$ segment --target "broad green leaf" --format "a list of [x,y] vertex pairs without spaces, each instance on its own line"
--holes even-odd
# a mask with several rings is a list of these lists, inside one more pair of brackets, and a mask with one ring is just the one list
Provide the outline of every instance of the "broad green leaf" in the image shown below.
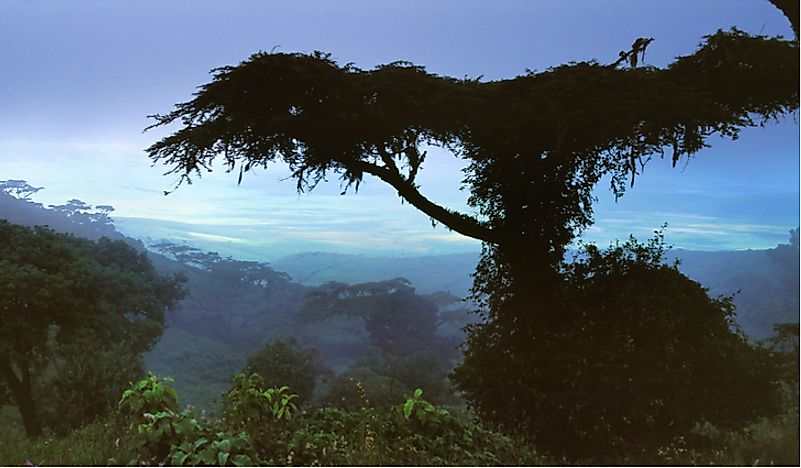
[[174,466],[183,466],[184,462],[187,458],[188,454],[182,451],[178,451],[172,455],[171,460],[171,464]]
[[246,455],[240,454],[233,457],[232,462],[235,466],[252,466],[254,465],[250,457]]
[[216,457],[217,451],[213,445],[209,445],[202,451],[198,454],[198,458],[200,462],[201,462],[207,466],[214,466],[217,462]]
[[194,450],[196,450],[206,443],[208,443],[208,441],[206,438],[202,437],[198,439],[193,443]]
[[403,409],[403,413],[406,419],[409,419],[411,415],[413,407],[414,407],[414,400],[410,399],[404,403]]
[[191,418],[184,417],[180,419],[174,423],[174,429],[176,434],[180,434],[191,433],[195,428],[197,424],[195,420]]
[[230,451],[231,443],[229,439],[223,439],[219,441],[216,441],[214,445],[220,450],[223,451],[228,452]]

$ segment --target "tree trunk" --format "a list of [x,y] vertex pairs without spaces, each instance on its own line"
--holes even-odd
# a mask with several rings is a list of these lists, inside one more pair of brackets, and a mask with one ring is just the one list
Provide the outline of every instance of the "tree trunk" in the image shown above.
[[22,377],[18,378],[9,361],[5,359],[0,359],[0,374],[7,383],[20,414],[27,437],[32,438],[41,436],[42,432],[41,426],[36,415],[36,411],[35,404],[32,397],[31,387],[30,372],[27,363],[20,363]]

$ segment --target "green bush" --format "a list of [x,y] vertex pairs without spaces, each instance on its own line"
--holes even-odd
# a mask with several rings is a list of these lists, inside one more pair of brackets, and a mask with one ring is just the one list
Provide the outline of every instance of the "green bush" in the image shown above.
[[166,381],[151,374],[124,392],[120,405],[120,414],[126,422],[131,446],[136,451],[131,463],[162,464],[185,466],[275,464],[298,465],[469,465],[536,464],[546,461],[530,448],[507,436],[487,430],[467,419],[455,417],[448,411],[424,400],[419,389],[401,404],[377,409],[371,405],[364,387],[359,381],[355,386],[361,406],[359,410],[349,411],[332,408],[323,408],[298,416],[293,401],[296,397],[287,387],[265,388],[264,381],[258,374],[234,376],[232,388],[226,393],[224,418],[217,420],[199,420],[190,412],[178,412],[178,397]]
[[[137,456],[130,463],[135,464],[169,464],[175,466],[191,465],[196,466],[245,466],[252,465],[255,453],[254,447],[248,434],[236,428],[224,427],[220,421],[199,421],[191,411],[178,412],[178,401],[176,391],[164,382],[172,381],[167,378],[161,379],[149,373],[149,377],[133,385],[124,392],[119,404],[121,416],[127,420],[133,446],[137,449]],[[238,391],[244,386],[236,385],[229,394],[239,395]],[[240,379],[234,382],[244,381],[244,376]]]
[[138,451],[141,461],[149,463],[160,463],[167,457],[173,445],[181,442],[184,433],[196,430],[197,422],[187,415],[178,414],[178,399],[177,394],[171,386],[166,384],[173,380],[169,378],[162,379],[150,373],[147,378],[131,385],[129,389],[124,391],[119,402],[119,414]]
[[113,422],[94,422],[73,431],[62,437],[50,436],[33,439],[26,437],[19,423],[7,421],[2,417],[3,422],[0,426],[0,466],[21,466],[27,463],[40,466],[51,465],[84,466],[99,466],[123,464],[135,457],[136,449],[116,428]]
[[254,466],[253,456],[254,452],[253,443],[247,434],[243,432],[235,433],[221,431],[210,434],[205,430],[206,434],[197,434],[193,437],[184,439],[180,444],[173,445],[168,458],[169,464],[173,466]]
[[42,402],[40,406],[40,418],[44,427],[58,435],[66,435],[72,430],[92,422],[106,419],[114,411],[120,395],[126,388],[130,380],[141,378],[144,374],[141,355],[121,345],[112,345],[104,349],[87,342],[61,351],[61,357],[54,372],[45,374],[41,382],[37,382],[34,392],[34,400]]
[[[304,416],[293,430],[286,456],[273,460],[277,463],[308,466],[327,465],[528,465],[549,463],[549,460],[539,455],[529,446],[509,437],[486,429],[466,418],[458,418],[445,409],[433,405],[422,398],[422,391],[418,390],[401,404],[386,408],[371,408],[365,398],[362,409],[351,411],[335,408],[322,408]],[[363,386],[358,386],[359,391],[363,394]]]
[[373,348],[370,353],[348,369],[328,381],[327,386],[318,399],[319,404],[353,410],[362,407],[361,397],[355,385],[358,381],[363,386],[371,406],[378,407],[387,407],[404,402],[404,397],[420,387],[432,401],[439,404],[456,402],[457,398],[449,394],[447,380],[442,359],[429,351],[422,351],[404,356],[395,356],[383,355]]
[[295,340],[290,338],[285,340],[275,340],[266,344],[258,354],[251,356],[247,359],[246,373],[257,373],[262,377],[266,385],[270,387],[288,386],[296,394],[299,402],[306,403],[310,401],[313,395],[317,376],[323,372],[324,366],[318,352],[312,348],[302,348],[298,346]]
[[797,409],[773,418],[765,418],[740,429],[726,429],[715,426],[707,422],[697,424],[688,436],[679,436],[670,444],[657,450],[654,456],[646,460],[636,460],[637,463],[677,465],[760,466],[799,466],[799,419]]

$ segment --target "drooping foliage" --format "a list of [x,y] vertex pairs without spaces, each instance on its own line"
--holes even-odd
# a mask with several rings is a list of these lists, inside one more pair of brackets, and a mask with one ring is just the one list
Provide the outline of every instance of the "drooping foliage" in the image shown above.
[[[412,205],[458,232],[495,244],[535,237],[552,249],[561,250],[577,228],[585,227],[591,218],[591,189],[603,175],[612,174],[615,193],[622,193],[625,180],[636,175],[640,163],[672,146],[674,162],[701,149],[711,134],[735,137],[741,127],[757,125],[797,107],[798,49],[789,41],[753,36],[734,30],[710,35],[696,53],[681,58],[663,70],[650,67],[623,69],[594,62],[581,62],[507,80],[487,82],[439,77],[407,62],[398,62],[367,71],[337,64],[324,54],[256,54],[238,66],[218,68],[212,82],[202,87],[193,100],[179,105],[169,114],[156,117],[158,126],[180,121],[184,127],[147,149],[152,159],[170,164],[186,180],[210,167],[211,161],[221,155],[229,168],[243,171],[281,159],[290,164],[300,190],[311,188],[331,171],[348,184],[358,184],[366,173],[377,176],[397,189]],[[465,181],[471,191],[471,204],[484,215],[484,220],[446,210],[421,196],[414,179],[425,159],[423,143],[447,146],[472,163]]]
[[[557,280],[559,263],[569,242],[592,221],[592,189],[605,176],[611,176],[613,191],[619,196],[651,157],[664,155],[665,148],[672,149],[672,163],[699,151],[713,134],[736,138],[741,128],[760,125],[798,108],[798,50],[796,42],[747,34],[735,29],[709,35],[694,54],[681,57],[665,68],[624,68],[592,62],[579,62],[505,80],[486,82],[437,76],[407,62],[397,62],[368,71],[336,64],[326,54],[256,54],[238,66],[218,68],[212,82],[202,86],[193,100],[177,105],[173,112],[156,117],[158,126],[180,121],[182,128],[148,148],[152,160],[167,163],[186,180],[203,172],[217,156],[239,174],[281,159],[290,165],[300,191],[312,188],[330,172],[341,177],[345,185],[357,184],[369,173],[393,186],[403,198],[435,220],[460,233],[485,241],[485,251],[476,279],[476,294],[489,296],[489,309],[500,314],[501,305],[515,293],[507,287],[523,283],[548,291],[548,283]],[[458,213],[430,202],[420,191],[414,179],[426,158],[424,144],[444,145],[469,162],[464,183],[470,191],[469,203],[479,216]]]
[[[97,349],[107,346],[121,346],[136,357],[152,347],[162,332],[165,311],[174,305],[183,294],[180,277],[162,277],[157,274],[146,256],[122,242],[102,239],[96,242],[57,233],[45,228],[30,229],[0,221],[0,357],[0,373],[20,411],[28,435],[38,435],[42,429],[32,391],[41,371],[50,366],[57,372],[60,366],[81,373],[69,364],[63,364],[64,359],[100,359],[102,353],[88,357],[68,351],[77,344],[94,343]],[[98,398],[96,394],[85,394],[84,398]]]

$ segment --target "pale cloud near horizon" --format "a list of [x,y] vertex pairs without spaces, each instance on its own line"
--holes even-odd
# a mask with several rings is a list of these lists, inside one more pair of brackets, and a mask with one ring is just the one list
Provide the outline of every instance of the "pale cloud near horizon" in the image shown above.
[[[134,146],[77,144],[60,146],[50,143],[2,141],[0,145],[2,179],[26,179],[30,184],[47,188],[34,197],[46,205],[77,198],[94,205],[112,204],[122,231],[145,236],[150,230],[135,227],[134,218],[158,220],[162,236],[208,248],[254,256],[258,248],[268,249],[265,258],[311,250],[397,255],[403,253],[432,254],[476,251],[481,244],[440,226],[433,228],[429,219],[408,204],[402,204],[393,190],[374,179],[367,179],[358,194],[339,195],[339,183],[330,183],[313,192],[299,195],[280,167],[247,175],[240,186],[233,175],[220,171],[208,174],[164,197],[163,191],[171,189],[176,176],[164,176],[165,168],[153,167],[142,151]],[[583,234],[582,240],[604,244],[633,235],[646,238],[667,221],[666,239],[678,247],[703,250],[723,249],[768,248],[787,240],[787,231],[799,223],[790,208],[767,219],[758,204],[748,207],[749,195],[737,192],[722,198],[718,192],[687,195],[685,177],[664,170],[648,176],[656,180],[676,181],[674,193],[646,180],[643,189],[632,191],[616,203],[605,199],[605,187],[599,186],[600,201],[596,205],[596,223]],[[441,153],[422,174],[429,179],[423,187],[432,187],[433,197],[464,211],[466,194],[458,190],[462,175],[460,163]],[[719,204],[739,195],[743,209],[734,213]],[[778,196],[770,205],[793,204],[793,194]],[[180,223],[168,228],[169,222]]]

